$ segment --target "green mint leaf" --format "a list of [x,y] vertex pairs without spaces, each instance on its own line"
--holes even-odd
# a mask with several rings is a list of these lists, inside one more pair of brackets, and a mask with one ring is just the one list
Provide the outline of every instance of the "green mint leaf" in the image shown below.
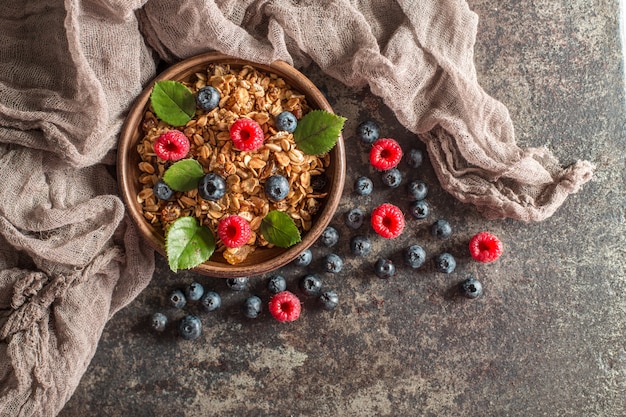
[[277,210],[272,210],[263,219],[260,226],[261,233],[265,240],[279,247],[286,248],[291,246],[301,241],[300,233],[291,217],[287,214]]
[[309,155],[317,155],[325,153],[332,149],[335,145],[343,128],[346,118],[334,114],[323,110],[313,110],[307,114],[298,121],[297,127],[293,134],[295,142],[300,150]]
[[197,266],[208,260],[215,250],[215,239],[210,229],[205,226],[199,225],[195,218],[188,216],[178,218],[173,222],[167,232],[166,239],[166,252],[170,268],[174,273],[181,269],[189,269]]
[[198,185],[199,181],[204,175],[203,169],[201,165],[197,160],[191,159],[183,159],[172,164],[165,172],[163,176],[163,181],[171,188],[176,191],[189,191],[195,189]]
[[196,104],[194,95],[186,86],[179,82],[170,80],[156,82],[151,93],[150,100],[152,106],[158,118],[173,126],[184,126],[195,114]]

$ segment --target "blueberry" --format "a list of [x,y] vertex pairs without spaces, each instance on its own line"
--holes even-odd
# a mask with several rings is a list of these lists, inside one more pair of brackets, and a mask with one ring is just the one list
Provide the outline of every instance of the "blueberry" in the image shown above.
[[446,239],[451,236],[452,230],[450,224],[445,220],[440,219],[433,223],[431,230],[431,234],[435,237],[441,239]]
[[372,120],[368,120],[361,123],[357,126],[356,133],[357,138],[364,144],[371,144],[379,138],[380,134],[380,130],[379,126],[376,122]]
[[438,255],[434,258],[435,263],[435,267],[437,271],[448,274],[453,272],[456,267],[456,262],[454,257],[449,253],[442,253]]
[[422,181],[418,180],[414,180],[409,183],[407,187],[407,192],[409,200],[413,201],[417,201],[422,200],[427,196],[428,190],[427,185]]
[[320,236],[319,241],[326,247],[332,247],[338,242],[339,238],[339,234],[336,228],[331,226],[327,226],[324,230]]
[[206,291],[202,297],[200,301],[201,305],[203,306],[206,311],[213,311],[221,307],[221,296],[217,292],[211,291]]
[[299,266],[307,266],[311,263],[312,259],[312,253],[310,249],[306,249],[297,256],[293,261],[294,265]]
[[276,116],[275,121],[276,128],[279,130],[288,132],[293,133],[297,126],[298,121],[294,114],[288,111],[283,111]]
[[209,111],[213,109],[219,105],[220,98],[220,93],[217,89],[212,86],[205,86],[198,90],[196,97],[196,101],[199,107],[205,111]]
[[268,289],[272,294],[276,294],[280,292],[285,291],[287,286],[286,279],[281,275],[274,275],[269,279],[268,284]]
[[322,281],[317,275],[313,274],[309,274],[300,279],[299,286],[300,290],[307,296],[316,296],[320,294],[322,286]]
[[383,184],[391,188],[397,188],[401,184],[402,180],[402,175],[400,171],[396,168],[391,169],[387,170],[382,173],[381,177]]
[[192,282],[185,290],[185,295],[188,301],[197,301],[201,299],[204,293],[204,289],[202,285],[200,283],[196,282]]
[[262,303],[261,299],[257,296],[249,296],[245,301],[243,305],[243,314],[248,318],[254,319],[258,317],[261,312],[262,308]]
[[407,264],[412,268],[418,268],[423,265],[426,259],[426,252],[421,246],[417,245],[411,245],[406,249],[405,254],[405,260]]
[[319,300],[321,305],[323,309],[328,310],[332,310],[337,307],[339,300],[337,293],[333,290],[326,290],[319,296]]
[[461,282],[461,290],[464,295],[468,298],[473,299],[477,298],[482,295],[483,291],[482,285],[480,281],[472,277],[471,277]]
[[273,175],[266,180],[264,187],[266,195],[271,201],[277,202],[282,200],[286,198],[288,194],[290,189],[288,180],[284,176],[276,174],[277,175]]
[[364,221],[365,214],[361,209],[357,208],[353,208],[348,211],[345,216],[345,224],[349,227],[353,229],[357,229],[361,227]]
[[201,334],[202,328],[202,324],[199,318],[195,316],[191,315],[187,315],[181,319],[178,326],[178,332],[181,337],[186,340],[194,340],[198,338]]
[[354,189],[357,194],[363,196],[367,196],[371,194],[373,190],[373,183],[371,179],[365,176],[360,176],[362,177],[357,178],[354,184]]
[[154,195],[160,200],[162,200],[166,201],[171,199],[174,193],[174,191],[161,179],[154,185],[153,190]]
[[232,290],[235,291],[242,291],[246,286],[248,281],[248,277],[241,277],[237,278],[228,278],[226,281],[227,286]]
[[417,149],[412,149],[407,153],[406,160],[408,165],[413,168],[417,168],[422,164],[423,160],[423,154],[421,150]]
[[165,330],[168,321],[167,317],[163,314],[159,312],[155,313],[151,316],[151,328],[156,331],[161,332]]
[[173,290],[169,295],[169,303],[172,307],[180,309],[184,307],[185,306],[187,301],[185,296],[183,292],[182,291],[177,289],[178,290]]
[[353,254],[359,256],[364,256],[370,253],[372,247],[371,241],[367,236],[357,235],[352,238],[350,242],[350,249]]
[[314,191],[322,191],[326,186],[328,182],[328,178],[325,175],[321,174],[319,175],[312,175],[311,178],[310,182],[311,186]]
[[212,201],[216,201],[223,197],[225,193],[226,189],[226,183],[223,177],[215,173],[210,172],[204,175],[200,180],[198,186],[198,193],[203,199]]
[[387,279],[393,277],[396,269],[394,263],[389,259],[383,258],[379,258],[377,262],[375,263],[374,267],[374,271],[377,276],[382,279]]
[[424,200],[417,200],[411,204],[409,211],[414,217],[418,219],[422,219],[426,218],[429,214],[430,210],[428,203]]
[[326,272],[333,273],[339,273],[341,270],[343,265],[343,261],[341,257],[336,254],[332,253],[325,256],[323,262],[324,268]]

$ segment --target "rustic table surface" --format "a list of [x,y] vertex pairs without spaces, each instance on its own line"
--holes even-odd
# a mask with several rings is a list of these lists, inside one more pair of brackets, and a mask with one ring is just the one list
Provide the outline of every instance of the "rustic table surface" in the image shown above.
[[[336,289],[341,304],[332,312],[320,310],[311,299],[305,299],[301,319],[288,325],[274,321],[266,310],[256,320],[246,319],[239,309],[244,299],[253,294],[268,300],[267,276],[252,277],[244,292],[229,291],[224,281],[188,273],[172,274],[163,258],[157,255],[157,270],[149,287],[108,323],[89,369],[60,416],[509,416],[623,416],[626,412],[625,148],[625,87],[617,0],[593,1],[516,0],[505,2],[470,0],[470,6],[480,17],[475,56],[478,77],[483,88],[509,108],[521,147],[547,146],[565,165],[584,158],[597,165],[595,177],[545,222],[528,224],[512,220],[490,221],[442,191],[428,161],[416,170],[400,164],[405,180],[420,179],[428,183],[431,214],[426,220],[408,219],[408,231],[393,242],[375,238],[371,255],[361,258],[349,254],[348,239],[356,233],[371,233],[367,226],[356,232],[345,227],[342,215],[353,206],[368,211],[385,200],[408,208],[403,192],[386,188],[367,163],[366,149],[353,138],[356,125],[367,118],[379,121],[385,135],[395,137],[406,148],[424,148],[416,137],[403,128],[384,104],[366,90],[350,89],[310,68],[304,71],[326,92],[336,112],[349,118],[344,130],[349,163],[343,199],[333,223],[342,238],[334,248],[313,247],[314,260],[309,268],[286,266],[281,271],[293,292],[305,272],[319,272],[326,287]],[[163,310],[173,321],[185,312],[165,308],[168,291],[186,286],[195,280],[221,294],[223,307],[209,314],[192,305],[186,312],[198,312],[204,324],[203,336],[194,342],[178,339],[173,330],[156,335],[145,324],[152,313]],[[502,238],[506,253],[492,265],[472,261],[466,248],[470,236],[487,229]],[[470,274],[482,280],[485,295],[475,301],[458,297],[452,289]],[[425,247],[430,261],[417,271],[402,265],[402,250],[414,242]],[[397,275],[386,281],[374,276],[372,264],[382,255],[398,261]],[[436,272],[430,260],[443,250],[454,254],[459,264],[450,275]],[[345,263],[340,274],[322,273],[319,260],[330,251],[341,255]],[[449,220],[455,233],[442,242],[429,236],[430,223],[439,218]],[[360,174],[373,177],[376,191],[370,198],[356,196],[351,185]]]

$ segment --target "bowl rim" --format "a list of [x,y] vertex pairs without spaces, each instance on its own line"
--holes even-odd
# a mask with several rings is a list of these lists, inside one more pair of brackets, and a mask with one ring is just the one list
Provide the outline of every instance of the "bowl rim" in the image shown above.
[[[143,216],[132,187],[134,168],[130,166],[131,152],[136,152],[136,141],[132,140],[137,131],[139,124],[148,105],[151,92],[155,83],[159,81],[172,79],[181,80],[189,76],[212,63],[221,63],[236,66],[249,65],[265,72],[276,74],[300,92],[306,95],[307,100],[312,107],[335,113],[325,97],[312,81],[298,70],[284,61],[276,60],[269,64],[258,63],[216,52],[206,52],[182,60],[165,69],[148,82],[129,108],[118,138],[117,157],[117,181],[127,212],[142,238],[155,250],[167,258],[164,248],[164,238],[152,228]],[[336,146],[330,151],[333,159],[332,168],[333,188],[326,198],[322,209],[311,228],[297,244],[283,250],[276,256],[258,264],[240,265],[232,265],[210,260],[190,270],[205,275],[220,278],[244,277],[265,274],[286,265],[314,243],[332,219],[340,202],[344,187],[346,171],[345,149],[343,137],[340,133]]]

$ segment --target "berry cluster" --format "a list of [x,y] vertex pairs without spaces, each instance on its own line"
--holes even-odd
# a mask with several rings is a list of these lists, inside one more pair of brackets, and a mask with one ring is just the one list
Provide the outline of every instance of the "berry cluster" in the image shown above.
[[[174,289],[168,295],[168,303],[170,307],[176,310],[182,310],[188,308],[192,302],[198,302],[204,311],[209,312],[218,309],[221,305],[221,297],[218,292],[206,290],[202,284],[195,281],[183,289]],[[185,340],[194,340],[200,338],[202,331],[202,323],[198,313],[185,311],[184,315],[178,320],[176,328],[178,335]],[[155,331],[163,333],[166,329],[169,321],[167,316],[162,312],[155,312],[150,319],[151,328]]]
[[[302,312],[303,304],[297,293],[306,298],[311,298],[317,301],[317,306],[324,310],[333,310],[338,306],[339,298],[335,290],[324,288],[322,280],[317,274],[307,273],[297,281],[296,289],[290,290],[287,281],[283,275],[275,274],[267,278],[266,286],[267,294],[250,294],[246,296],[241,305],[241,312],[247,319],[255,319],[261,316],[265,299],[267,303],[267,308],[271,316],[279,322],[291,322],[297,320]],[[178,288],[170,291],[167,298],[167,306],[171,309],[168,313],[177,317],[176,332],[179,337],[185,340],[195,340],[201,336],[203,326],[202,321],[202,312],[212,312],[222,308],[222,297],[219,292],[205,288],[201,283],[195,281],[184,288]],[[160,333],[165,331],[168,327],[169,321],[168,317],[162,310],[150,315],[150,327],[155,331]],[[249,278],[245,277],[224,279],[228,291],[235,292],[241,292],[249,288]],[[341,259],[334,254],[336,258],[328,261],[336,268],[335,260],[339,259],[339,266],[337,272],[341,269]]]
[[[397,167],[404,156],[407,165],[414,169],[420,167],[425,157],[420,149],[412,149],[405,154],[397,141],[391,138],[380,138],[381,127],[374,121],[368,120],[358,125],[355,137],[363,144],[369,147],[369,159],[371,167],[376,171],[381,172],[381,182],[388,188],[398,188],[404,181],[401,171]],[[406,223],[403,211],[397,206],[388,202],[372,209],[370,220],[372,230],[383,238],[392,239],[399,237],[405,229]],[[488,232],[481,232],[470,238],[469,251],[473,259],[483,263],[495,261],[502,253],[502,245],[498,238]],[[427,184],[417,178],[406,183],[406,199],[411,203],[407,210],[415,219],[424,220],[430,215],[430,207],[426,200],[428,189]],[[404,263],[412,269],[419,268],[426,263],[427,255],[423,247],[417,244],[412,244],[404,250]],[[449,274],[456,270],[456,260],[451,253],[441,252],[433,258],[434,269],[439,272]],[[381,256],[374,264],[374,274],[383,279],[392,278],[396,272],[396,266],[391,258]],[[364,235],[356,235],[350,239],[350,250],[353,255],[364,256],[370,253],[372,246],[370,238]],[[453,232],[450,223],[442,218],[431,223],[430,233],[436,240],[445,240],[451,237]],[[374,183],[368,176],[359,176],[354,183],[354,192],[360,196],[370,196],[374,191]],[[470,298],[476,298],[482,294],[482,285],[473,277],[460,284],[461,291]],[[360,224],[350,220],[357,211],[363,218],[363,211],[359,209],[351,209],[346,216],[346,225],[357,230]]]
[[[325,310],[333,310],[338,306],[339,298],[335,290],[325,288],[320,274],[316,273],[312,265],[314,256],[311,249],[305,249],[292,263],[292,267],[303,268],[305,272],[290,289],[286,279],[280,271],[267,279],[267,308],[271,316],[279,322],[292,322],[300,317],[304,305],[297,293],[306,299],[316,300],[318,306]],[[380,128],[373,120],[358,125],[357,134],[363,144],[371,145],[370,160],[372,167],[377,171],[382,171],[381,181],[386,187],[396,188],[403,182],[402,175],[396,167],[402,159],[403,152],[398,142],[390,138],[379,139]],[[407,222],[399,206],[385,202],[371,211],[369,224],[375,233],[385,239],[398,238],[406,228]],[[204,311],[213,311],[221,307],[221,297],[217,292],[205,290],[201,284],[194,282],[186,288],[172,291],[169,295],[169,303],[171,307],[179,310],[187,308],[190,302],[197,301]],[[327,226],[317,242],[326,253],[322,253],[319,265],[322,273],[339,274],[344,266],[343,258],[334,250],[341,239],[339,230],[333,226]],[[479,232],[469,240],[469,252],[472,258],[481,263],[493,262],[503,253],[502,242],[490,232]],[[219,224],[218,235],[225,245],[233,247],[244,244],[250,236],[249,224],[239,216],[228,216]],[[430,216],[430,208],[426,200],[429,188],[423,181],[415,179],[408,182],[406,188],[406,198],[410,203],[409,212],[415,219],[422,220]],[[177,331],[181,338],[189,340],[197,339],[201,335],[202,325],[199,315],[188,313],[178,321]],[[428,254],[420,244],[411,244],[403,251],[404,264],[411,269],[421,268],[426,262]],[[360,257],[368,256],[372,250],[372,241],[367,233],[360,232],[350,237],[349,248],[352,255]],[[264,301],[262,296],[253,294],[246,297],[241,307],[242,314],[249,319],[254,319],[262,315]],[[269,200],[278,201],[290,188],[279,175],[267,179],[265,191]],[[390,279],[395,275],[397,266],[389,257],[379,256],[374,264],[374,274],[382,279]],[[447,274],[454,272],[457,264],[453,255],[448,252],[442,252],[433,257],[434,270]],[[349,230],[358,231],[365,223],[366,213],[359,207],[348,210],[344,215],[344,223]],[[448,240],[453,234],[452,226],[444,219],[437,219],[430,225],[430,233],[435,240]],[[203,183],[203,198],[221,198],[224,192],[225,185],[217,178],[210,176]],[[483,286],[478,279],[471,277],[459,283],[459,290],[468,298],[473,299],[482,296]],[[360,196],[369,196],[374,190],[374,183],[366,176],[360,176],[354,183],[354,191]],[[411,149],[405,156],[406,163],[413,168],[419,167],[424,159],[421,150]],[[244,291],[248,286],[248,278],[232,278],[225,281],[230,291]],[[156,331],[164,331],[167,326],[167,316],[160,311],[152,316],[152,328]],[[291,129],[294,122],[287,114],[275,123],[286,130]],[[158,190],[165,198],[171,198],[163,188]]]

